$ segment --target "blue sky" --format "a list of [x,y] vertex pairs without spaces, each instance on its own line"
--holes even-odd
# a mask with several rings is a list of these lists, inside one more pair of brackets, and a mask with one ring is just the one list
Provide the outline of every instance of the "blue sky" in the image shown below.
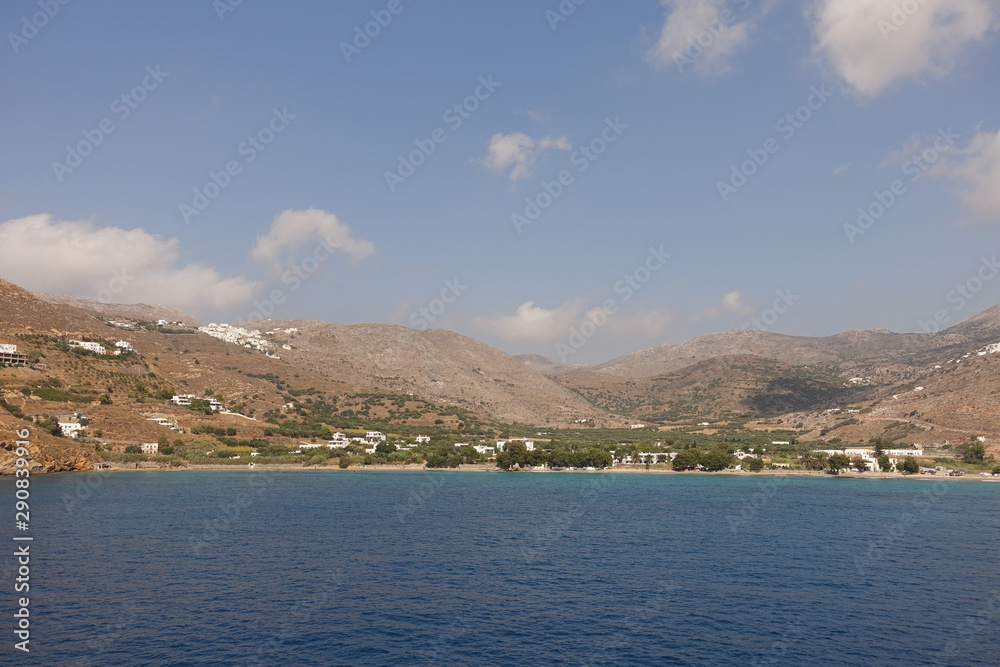
[[[4,100],[3,159],[0,163],[0,276],[31,289],[118,302],[160,302],[181,308],[206,321],[238,321],[273,310],[272,317],[381,322],[450,328],[514,353],[535,352],[574,363],[600,361],[629,351],[748,325],[791,334],[826,335],[853,327],[916,331],[933,318],[950,325],[1000,302],[1000,280],[992,280],[1000,207],[1000,61],[996,36],[1000,7],[989,0],[911,0],[904,11],[888,0],[587,2],[297,2],[206,0],[165,3],[14,1],[0,8],[0,91]],[[876,212],[897,179],[897,196],[867,228],[857,227],[858,207]],[[399,163],[421,149],[412,175]],[[526,199],[547,205],[535,219]],[[911,160],[927,150],[926,172]],[[731,180],[733,166],[752,175]]]

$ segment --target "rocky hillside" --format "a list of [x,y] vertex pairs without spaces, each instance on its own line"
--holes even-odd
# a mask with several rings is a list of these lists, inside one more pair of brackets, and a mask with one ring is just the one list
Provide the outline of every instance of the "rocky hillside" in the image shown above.
[[873,387],[846,385],[840,377],[803,366],[796,366],[751,355],[730,355],[711,358],[659,376],[648,378],[627,378],[590,371],[580,371],[552,376],[558,381],[605,409],[658,423],[725,419],[736,420],[763,414],[773,415],[810,408],[832,407],[873,397],[876,393]]
[[107,303],[91,299],[83,299],[75,297],[37,293],[33,293],[36,297],[49,303],[72,306],[105,316],[110,318],[127,319],[150,322],[155,322],[162,319],[172,322],[180,322],[197,327],[201,324],[193,317],[181,311],[170,307],[157,304],[129,304]]
[[[279,350],[283,359],[300,368],[314,370],[330,378],[398,393],[414,393],[434,401],[463,407],[493,421],[538,425],[563,425],[585,418],[597,423],[610,425],[621,423],[577,394],[504,353],[477,340],[446,330],[419,331],[400,326],[371,323],[344,325],[307,321],[269,321],[266,326],[271,330],[298,329],[296,333],[277,333],[278,340],[292,349]],[[247,328],[261,323],[243,323]]]

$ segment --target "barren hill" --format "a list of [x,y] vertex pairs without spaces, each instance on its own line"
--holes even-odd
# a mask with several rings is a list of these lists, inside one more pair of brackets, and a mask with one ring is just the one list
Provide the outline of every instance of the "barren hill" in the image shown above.
[[53,304],[43,301],[30,292],[12,283],[0,279],[0,326],[10,331],[50,331],[54,330],[62,332],[73,331],[86,332],[106,331],[107,327],[92,313],[76,308]]
[[599,406],[649,421],[666,421],[706,419],[737,419],[760,414],[782,414],[789,411],[821,407],[825,408],[874,397],[876,391],[872,387],[848,386],[836,375],[751,355],[731,355],[712,358],[653,378],[627,378],[589,371],[565,374],[553,377]]
[[155,322],[162,319],[172,322],[182,322],[190,326],[200,326],[199,322],[191,316],[174,308],[157,304],[128,304],[106,303],[100,301],[67,296],[35,293],[36,297],[50,303],[72,306],[97,313],[104,316],[116,318],[123,318],[149,322]]
[[758,330],[734,330],[727,332],[700,336],[678,344],[669,344],[632,353],[606,362],[585,367],[586,370],[612,375],[635,378],[659,376],[699,362],[722,356],[749,354],[793,365],[821,367],[830,369],[847,370],[873,364],[880,365],[905,364],[913,362],[929,350],[958,345],[965,341],[965,336],[954,334],[899,334],[884,330],[850,330],[832,336],[816,338],[812,337],[790,336]]
[[[298,333],[279,333],[278,338],[293,349],[280,351],[282,358],[297,366],[318,371],[330,378],[393,392],[413,392],[432,400],[458,405],[500,422],[531,424],[568,424],[581,417],[607,424],[614,421],[609,415],[551,379],[530,369],[509,355],[474,339],[450,331],[437,329],[419,331],[400,326],[371,323],[344,325],[307,321],[269,321],[265,324],[270,331],[298,328]],[[261,322],[249,322],[242,326],[261,327]]]

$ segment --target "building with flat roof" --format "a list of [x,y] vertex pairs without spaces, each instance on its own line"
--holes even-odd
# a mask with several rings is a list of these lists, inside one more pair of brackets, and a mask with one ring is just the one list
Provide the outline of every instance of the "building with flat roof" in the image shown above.
[[17,351],[17,346],[12,344],[0,344],[0,364],[5,364],[17,366],[27,366],[27,355]]

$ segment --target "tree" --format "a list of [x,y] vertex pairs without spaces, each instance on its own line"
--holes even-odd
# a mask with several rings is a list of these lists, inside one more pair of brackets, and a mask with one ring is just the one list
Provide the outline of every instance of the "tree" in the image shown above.
[[758,472],[764,469],[764,463],[761,458],[753,457],[752,458],[746,459],[744,464],[746,469],[753,472]]
[[732,456],[727,450],[720,447],[707,452],[701,460],[702,465],[709,471],[717,471],[724,470],[730,467],[732,460]]
[[375,448],[375,452],[378,454],[383,454],[387,456],[397,451],[396,445],[388,442],[380,442]]
[[859,456],[851,458],[851,465],[859,472],[864,472],[868,471],[868,464]]
[[803,468],[807,470],[824,470],[827,466],[827,455],[823,452],[808,452],[802,457]]
[[673,470],[677,470],[682,471],[695,469],[701,462],[701,451],[695,448],[690,448],[679,451],[673,460],[672,465]]
[[878,468],[882,471],[891,471],[892,465],[889,456],[884,454],[882,454],[877,457]]
[[919,465],[914,457],[910,456],[906,456],[904,460],[902,465],[902,469],[904,473],[909,474],[915,474],[919,472]]
[[563,468],[571,466],[571,451],[564,449],[556,449],[551,453],[549,461],[552,467],[559,467]]
[[126,454],[141,454],[142,450],[140,446],[135,444],[126,446],[125,450],[124,450]]
[[980,442],[962,444],[959,449],[964,461],[972,463],[983,463],[986,453],[984,444]]
[[874,454],[876,458],[881,457],[884,453],[884,444],[891,444],[886,442],[880,438],[873,438],[869,443],[874,445]]
[[839,470],[848,468],[851,462],[849,458],[845,454],[837,453],[830,456],[827,462],[830,470],[835,474],[839,474]]

